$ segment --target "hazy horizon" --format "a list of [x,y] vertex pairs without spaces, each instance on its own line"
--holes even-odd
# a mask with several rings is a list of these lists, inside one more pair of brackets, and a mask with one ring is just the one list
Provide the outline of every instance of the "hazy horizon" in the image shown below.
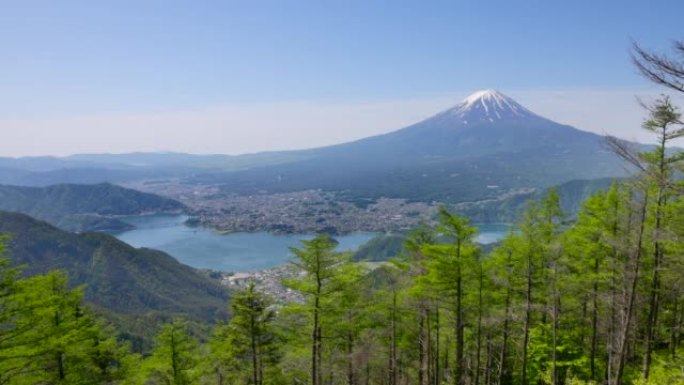
[[[27,121],[19,122],[21,136],[15,139],[32,136],[25,134],[32,129],[41,129],[52,124],[56,140],[68,133],[79,134],[93,122],[100,121],[113,136],[100,135],[101,143],[94,142],[79,149],[50,152],[50,148],[55,148],[55,142],[32,144],[29,152],[22,152],[20,147],[13,147],[11,137],[0,143],[1,156],[12,157],[39,156],[66,156],[80,154],[119,154],[137,152],[237,155],[306,149],[337,144],[395,131],[427,118],[456,104],[447,104],[450,96],[388,102],[333,103],[321,106],[314,103],[296,102],[254,107],[219,106],[211,109],[125,116],[64,118],[42,123]],[[601,135],[613,135],[627,140],[649,143],[653,140],[652,135],[639,127],[646,113],[638,104],[637,98],[649,100],[660,96],[653,88],[640,90],[624,90],[516,91],[506,93],[537,114],[563,124]],[[198,121],[209,122],[204,127],[203,137],[214,140],[225,135],[223,123],[241,117],[247,124],[233,129],[232,135],[238,133],[243,135],[237,146],[230,147],[230,143],[217,143],[213,146],[202,144],[195,146],[169,144],[147,146],[134,142],[141,136],[122,136],[121,131],[112,126],[126,120],[131,134],[145,126],[173,127],[182,134],[187,128],[189,135],[195,136],[201,129],[182,127]],[[278,144],[263,145],[262,137],[280,128],[285,128]],[[593,120],[598,110],[606,113],[615,124],[604,128],[602,121]],[[328,131],[312,135],[318,125],[323,127],[323,120],[330,118],[334,121],[327,124]],[[163,138],[148,137],[149,142],[164,143]],[[300,117],[315,117],[303,124]],[[453,93],[463,98],[467,93]],[[280,114],[276,117],[272,116],[276,109]],[[53,125],[63,125],[58,131]],[[169,138],[183,143],[181,138]],[[624,109],[630,102],[633,107]],[[73,149],[73,142],[66,143]]]
[[[114,4],[73,1],[57,4],[35,1],[9,2],[0,16],[0,70],[4,74],[0,96],[0,157],[138,152],[178,152],[202,154],[238,154],[299,149],[336,144],[397,130],[447,109],[478,89],[493,88],[509,95],[539,115],[584,130],[648,143],[650,136],[639,128],[645,114],[634,98],[652,98],[667,90],[657,88],[638,75],[628,56],[632,40],[659,52],[667,52],[671,40],[679,37],[677,16],[684,10],[684,4],[663,0],[622,6],[584,1],[563,4],[459,3],[401,4],[391,8],[379,3],[349,2],[338,4],[262,2],[248,3],[118,2]],[[658,5],[669,6],[665,14]]]

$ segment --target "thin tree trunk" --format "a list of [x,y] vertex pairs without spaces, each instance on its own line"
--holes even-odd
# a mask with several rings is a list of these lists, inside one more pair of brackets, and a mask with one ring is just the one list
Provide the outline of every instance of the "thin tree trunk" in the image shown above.
[[599,263],[599,259],[595,257],[594,264],[594,278],[592,294],[592,308],[591,327],[592,331],[590,353],[590,379],[596,379],[596,359],[598,343],[598,285]]
[[610,322],[608,326],[608,338],[606,344],[606,349],[607,361],[605,378],[607,384],[613,384],[613,375],[614,353],[616,349],[616,329],[617,319],[616,315],[617,309],[617,268],[619,253],[616,245],[619,226],[618,227],[619,207],[619,199],[615,199],[615,204],[613,207],[613,216],[614,220],[611,227],[612,242],[611,279],[611,287]]
[[552,287],[552,299],[553,303],[552,310],[552,384],[557,384],[558,382],[557,354],[558,326],[559,308],[560,306],[558,302],[560,301],[557,291],[557,263],[558,262],[554,261]]
[[449,354],[449,350],[450,343],[449,336],[447,335],[445,343],[445,351],[443,363],[443,367],[444,377],[443,381],[438,383],[440,384],[444,382],[445,382],[452,377],[451,369],[449,365],[449,359],[450,361]]
[[478,262],[479,266],[479,275],[478,298],[478,310],[477,333],[476,364],[475,373],[475,377],[474,381],[475,385],[480,385],[481,358],[481,341],[482,319],[482,310],[483,302],[482,298],[483,282],[483,274],[482,267],[480,262]]
[[311,375],[312,379],[312,385],[319,385],[319,368],[318,364],[319,350],[319,325],[318,327],[319,318],[318,309],[319,301],[317,297],[315,300],[314,320],[314,324],[312,336],[312,371]]
[[527,272],[526,297],[524,326],[523,347],[521,375],[521,384],[526,385],[527,383],[528,348],[529,342],[529,334],[531,323],[532,301],[532,257],[531,253],[528,253],[527,258]]
[[396,324],[396,317],[397,295],[396,290],[393,294],[392,302],[391,319],[391,342],[389,360],[389,385],[397,385],[397,352],[396,331],[397,333]]
[[648,197],[647,191],[645,194],[640,216],[636,248],[634,252],[631,282],[622,313],[623,320],[618,343],[617,371],[614,379],[616,385],[621,385],[623,379],[624,369],[626,362],[627,351],[629,330],[630,330],[633,310],[636,294],[639,275],[640,261],[642,252],[643,238]]
[[[64,380],[66,376],[64,364],[64,355],[61,350],[57,352],[55,357],[57,366],[57,374],[59,380]],[[60,311],[56,311],[54,317],[54,323],[55,327],[59,327],[61,323]]]
[[670,350],[672,359],[675,360],[676,358],[676,352],[678,336],[678,325],[679,321],[678,320],[680,311],[679,308],[679,302],[678,298],[676,298],[673,305],[672,320],[671,328],[670,333]]
[[[420,301],[419,320],[418,345],[419,349],[419,362],[418,381],[419,385],[429,385],[429,356],[428,352],[429,346],[428,339],[429,341],[429,332],[429,321],[427,315],[427,309],[424,301]],[[425,325],[427,321],[427,325]]]
[[435,369],[435,385],[439,385],[442,383],[443,375],[443,371],[446,371],[448,367],[448,343],[446,344],[447,348],[445,363],[443,370],[440,369],[440,314],[439,309],[437,306],[435,309],[435,347],[434,351]]
[[464,385],[465,376],[464,375],[464,327],[462,303],[462,281],[460,243],[459,241],[457,248],[457,266],[456,289],[456,334],[456,367],[455,384],[460,385]]
[[617,284],[615,276],[615,267],[613,266],[611,274],[611,293],[610,316],[610,322],[608,326],[608,334],[606,344],[606,365],[605,378],[607,384],[613,384],[613,369],[615,345],[615,328],[617,300],[616,286]]
[[427,376],[429,384],[434,385],[436,382],[435,378],[436,374],[436,367],[434,363],[434,356],[433,352],[434,348],[432,328],[433,321],[429,307],[427,311],[426,319],[427,325],[427,365],[428,371]]
[[321,373],[321,359],[322,335],[319,317],[320,307],[320,295],[322,287],[322,282],[317,268],[316,275],[316,279],[317,287],[314,302],[314,313],[312,343],[312,371],[311,376],[313,385],[320,385],[322,380]]
[[510,270],[512,253],[509,249],[507,257],[509,273],[508,278],[508,285],[506,293],[505,304],[504,322],[502,330],[502,347],[500,355],[500,363],[498,377],[498,385],[505,385],[509,384],[508,368],[507,364],[508,348],[509,326],[509,319],[511,296],[511,283]]
[[[648,318],[645,345],[646,350],[645,352],[642,376],[644,379],[648,379],[649,375],[655,336],[658,318],[660,291],[660,266],[662,262],[663,254],[662,246],[660,241],[662,209],[664,202],[664,190],[661,186],[658,191],[658,195],[656,203],[656,209],[653,239],[654,246],[652,278]],[[661,168],[661,173],[665,171]]]
[[252,360],[252,367],[253,383],[256,385],[260,385],[258,373],[257,356],[256,348],[255,321],[253,312],[252,310],[250,313],[250,340]]
[[492,356],[493,355],[492,351],[492,347],[491,336],[488,331],[486,339],[486,353],[485,370],[484,374],[485,374],[484,385],[490,385],[493,371],[492,364],[493,361]]
[[[354,385],[354,362],[353,358],[354,348],[354,337],[350,329],[347,333],[347,385]],[[351,320],[351,315],[349,317]]]
[[681,311],[679,311],[677,324],[676,331],[675,345],[675,349],[674,353],[676,358],[678,348],[681,340],[681,336],[682,324],[684,321],[684,306],[680,306]]
[[215,370],[217,377],[217,385],[224,385],[224,376],[220,368],[216,366]]
[[171,357],[172,373],[174,384],[180,376],[180,369],[178,366],[178,353],[175,339],[176,327],[177,326],[173,325],[171,331],[171,339],[170,343],[171,351]]

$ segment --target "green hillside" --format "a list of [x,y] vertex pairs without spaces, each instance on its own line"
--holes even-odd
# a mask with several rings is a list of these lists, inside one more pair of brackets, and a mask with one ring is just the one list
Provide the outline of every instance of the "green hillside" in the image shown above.
[[10,234],[10,238],[7,244],[9,257],[14,265],[24,265],[23,274],[28,275],[42,274],[58,268],[65,271],[72,286],[85,285],[85,300],[91,304],[115,313],[137,316],[153,313],[180,314],[199,320],[213,321],[224,316],[227,293],[218,283],[200,274],[194,269],[180,263],[165,253],[149,249],[136,249],[110,235],[102,233],[91,233],[77,234],[64,231],[44,222],[36,220],[23,214],[0,212],[0,233]]
[[86,231],[117,231],[129,229],[131,226],[113,217],[149,213],[164,213],[181,212],[186,209],[182,204],[174,200],[106,183],[93,185],[62,184],[45,187],[29,187],[0,185],[0,210],[18,212],[46,221],[65,230],[81,232]]
[[[455,211],[470,219],[472,223],[512,223],[518,221],[531,200],[539,199],[547,193],[548,189],[541,189],[511,196],[504,199],[495,199],[455,205]],[[609,188],[617,179],[613,178],[601,178],[588,180],[574,180],[553,187],[559,195],[561,208],[567,217],[573,218],[581,207],[582,202],[597,191]]]
[[393,234],[384,234],[372,239],[360,247],[353,255],[353,260],[358,261],[370,261],[374,262],[381,261],[386,261],[391,258],[400,256],[404,250],[405,235]]

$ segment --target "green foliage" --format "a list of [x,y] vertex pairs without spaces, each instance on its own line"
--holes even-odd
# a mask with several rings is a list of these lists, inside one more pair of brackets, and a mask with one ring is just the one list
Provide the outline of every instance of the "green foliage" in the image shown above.
[[354,253],[353,258],[354,261],[385,261],[400,256],[403,251],[403,245],[405,241],[405,237],[397,234],[383,234],[372,239],[363,245]]
[[82,289],[70,290],[64,275],[58,272],[21,279],[17,278],[16,270],[7,267],[6,260],[0,258],[0,384],[16,384],[42,383],[59,384],[102,384],[124,379],[132,368],[132,357],[128,355],[128,348],[118,343],[112,336],[112,330],[96,319],[82,304]]
[[667,353],[661,354],[657,354],[654,358],[653,366],[649,378],[645,379],[641,378],[634,381],[632,385],[659,385],[663,384],[674,385],[684,385],[684,356],[680,350],[673,356]]
[[524,213],[530,201],[543,199],[552,188],[558,192],[561,210],[568,216],[573,217],[579,212],[584,201],[597,192],[606,190],[619,179],[613,178],[600,178],[587,180],[574,180],[559,184],[554,187],[516,194],[502,199],[495,199],[476,202],[469,204],[457,206],[456,212],[460,215],[470,218],[473,223],[515,223],[519,221]]
[[65,232],[21,214],[0,212],[0,233],[12,234],[12,238],[8,245],[12,262],[16,265],[27,265],[23,273],[30,275],[45,273],[56,268],[63,269],[69,276],[71,283],[75,285],[86,285],[86,300],[96,305],[112,311],[127,313],[147,312],[152,310],[183,313],[209,321],[216,317],[226,299],[225,292],[216,282],[207,278],[190,267],[181,264],[165,253],[149,249],[136,249],[108,235],[98,233],[76,234]]
[[473,272],[478,253],[478,249],[473,240],[476,233],[476,228],[468,225],[468,220],[450,213],[442,206],[439,212],[440,221],[435,239],[439,239],[439,243],[426,243],[422,245],[421,252],[428,260],[427,264],[428,274],[420,278],[426,292],[433,292],[433,296],[440,298],[444,301],[454,301],[458,291],[465,291],[456,286],[463,280],[463,274]]
[[[334,251],[336,243],[328,234],[320,234],[313,239],[302,241],[302,248],[291,248],[296,258],[292,263],[305,273],[298,278],[287,280],[285,285],[302,293],[305,297],[306,303],[302,306],[294,305],[290,314],[304,316],[306,328],[311,331],[310,338],[292,340],[292,342],[311,346],[311,370],[309,374],[310,380],[314,385],[321,384],[323,380],[323,359],[337,352],[331,347],[345,345],[352,350],[357,333],[359,309],[356,305],[359,297],[354,287],[360,276],[359,265],[351,265],[351,255]],[[344,361],[348,362],[348,368],[351,368],[351,356],[347,355]]]
[[231,302],[231,319],[229,323],[216,327],[214,335],[210,343],[215,370],[222,378],[232,383],[271,384],[277,371],[273,370],[280,358],[279,346],[283,342],[274,325],[276,314],[272,301],[265,295],[255,289],[254,285],[250,284],[246,289],[233,294]]
[[227,293],[216,281],[208,278],[189,267],[181,264],[165,253],[149,249],[136,249],[107,234],[97,233],[76,234],[66,232],[21,214],[0,212],[0,233],[12,234],[7,246],[12,264],[24,266],[23,275],[28,276],[47,273],[54,269],[62,269],[67,275],[72,286],[85,285],[84,293],[86,302],[92,305],[102,314],[112,314],[112,319],[122,326],[125,333],[132,339],[149,338],[156,333],[156,326],[163,321],[167,321],[175,315],[184,315],[193,319],[209,322],[224,318]]
[[155,339],[155,346],[152,354],[143,361],[137,379],[139,383],[147,385],[160,384],[185,385],[198,384],[198,380],[201,374],[198,370],[199,358],[199,346],[195,338],[189,335],[186,323],[180,320],[175,320],[172,322],[164,325]]
[[[327,234],[323,233],[310,240],[305,240],[301,241],[303,248],[291,248],[291,252],[295,255],[296,259],[292,264],[308,274],[298,279],[293,279],[286,282],[290,287],[315,298],[333,291],[336,289],[336,281],[330,280],[336,276],[338,265],[350,259],[348,254],[335,252],[336,242]],[[329,288],[323,289],[324,285],[329,286]]]

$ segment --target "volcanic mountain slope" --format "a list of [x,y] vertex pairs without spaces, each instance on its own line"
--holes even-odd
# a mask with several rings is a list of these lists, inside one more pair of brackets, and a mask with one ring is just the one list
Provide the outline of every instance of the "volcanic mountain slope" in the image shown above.
[[64,158],[0,158],[0,183],[42,186],[59,183],[86,183],[173,179],[182,183],[219,184],[226,192],[246,194],[299,191],[313,189],[342,192],[351,198],[372,199],[384,196],[424,201],[464,202],[495,198],[520,188],[542,188],[572,180],[624,176],[625,171],[619,159],[603,146],[604,137],[551,121],[532,112],[505,95],[493,90],[485,90],[473,94],[452,108],[408,127],[386,134],[334,146],[298,151],[270,152],[238,156],[158,153],[76,155]]
[[454,107],[413,125],[390,133],[343,144],[301,152],[303,160],[240,171],[199,176],[191,179],[196,182],[222,183],[225,191],[243,193],[296,191],[313,188],[344,192],[353,197],[375,198],[382,196],[428,201],[460,202],[492,198],[517,188],[541,188],[575,179],[589,179],[620,176],[625,172],[619,159],[603,145],[604,137],[554,122],[535,114],[512,99],[494,90],[485,90],[473,94]]

